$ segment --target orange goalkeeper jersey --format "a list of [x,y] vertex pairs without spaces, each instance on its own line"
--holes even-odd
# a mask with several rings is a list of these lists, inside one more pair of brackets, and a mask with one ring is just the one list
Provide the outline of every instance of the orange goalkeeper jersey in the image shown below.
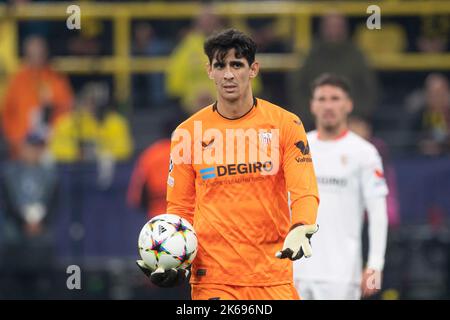
[[[289,259],[280,260],[275,257],[275,253],[282,249],[284,240],[293,223],[315,224],[319,200],[315,175],[305,131],[299,117],[275,105],[261,99],[254,99],[254,107],[239,119],[228,119],[219,114],[214,104],[204,108],[179,125],[172,136],[167,195],[167,212],[177,214],[192,222],[198,237],[199,249],[192,266],[191,283],[211,283],[241,286],[268,286],[292,283],[292,263]],[[290,210],[288,204],[288,190],[290,195]]]

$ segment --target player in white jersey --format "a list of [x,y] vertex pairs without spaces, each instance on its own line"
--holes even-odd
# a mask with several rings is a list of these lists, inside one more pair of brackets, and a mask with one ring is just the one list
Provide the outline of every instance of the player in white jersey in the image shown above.
[[[380,289],[387,235],[387,220],[386,197],[388,192],[383,173],[381,158],[373,145],[347,129],[347,118],[353,107],[349,86],[345,79],[335,75],[324,74],[315,81],[312,88],[311,110],[316,119],[317,130],[308,133],[307,137],[316,173],[321,201],[319,207],[317,222],[321,231],[314,239],[313,245],[314,255],[310,258],[294,263],[294,283],[302,299],[359,299],[373,295]],[[363,268],[362,253],[362,231],[365,211],[367,211],[369,226],[369,251],[367,264]]]

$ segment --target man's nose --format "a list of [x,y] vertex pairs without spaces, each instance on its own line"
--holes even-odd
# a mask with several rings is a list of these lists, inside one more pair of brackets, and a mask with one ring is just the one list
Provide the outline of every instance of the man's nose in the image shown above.
[[234,74],[231,71],[231,70],[229,66],[228,69],[227,67],[224,73],[224,78],[225,80],[229,80],[234,78]]

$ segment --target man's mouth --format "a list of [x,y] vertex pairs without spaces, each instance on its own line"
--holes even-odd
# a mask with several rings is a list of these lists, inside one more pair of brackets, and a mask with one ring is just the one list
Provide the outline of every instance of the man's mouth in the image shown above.
[[237,85],[231,84],[227,84],[222,86],[226,89],[233,89],[237,87]]

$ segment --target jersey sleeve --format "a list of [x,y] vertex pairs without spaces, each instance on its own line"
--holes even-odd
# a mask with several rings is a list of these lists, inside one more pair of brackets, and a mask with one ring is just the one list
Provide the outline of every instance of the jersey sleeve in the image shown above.
[[362,160],[363,162],[361,166],[361,181],[360,181],[362,188],[364,200],[367,202],[370,198],[377,197],[383,197],[388,194],[388,190],[386,182],[384,175],[383,167],[381,158],[377,150],[372,145],[366,152],[362,152],[363,158]]
[[177,147],[182,141],[178,140],[176,134],[172,135],[171,148],[171,152],[167,185],[167,213],[170,213],[178,215],[188,220],[192,225],[194,214],[196,193],[195,188],[195,172],[190,161],[181,161],[183,154],[176,151]]
[[292,218],[292,224],[313,224],[316,222],[319,199],[317,184],[308,141],[303,125],[297,116],[289,116],[283,126],[283,132],[281,136],[282,154],[282,166],[288,190],[290,194]]

